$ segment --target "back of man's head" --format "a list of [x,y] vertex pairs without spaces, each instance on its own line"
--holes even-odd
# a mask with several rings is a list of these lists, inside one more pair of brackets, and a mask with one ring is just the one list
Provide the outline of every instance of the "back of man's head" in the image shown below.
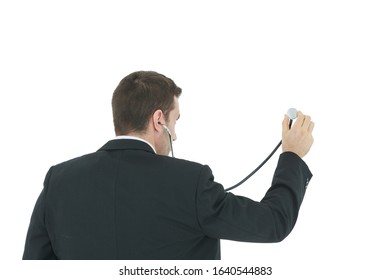
[[156,72],[150,71],[139,71],[130,74],[122,79],[113,94],[112,101],[113,118],[116,135],[125,135],[132,132],[141,132],[145,131],[152,115],[157,110],[161,110],[168,121],[169,113],[174,108],[174,96],[179,97],[181,94],[181,89],[169,78]]

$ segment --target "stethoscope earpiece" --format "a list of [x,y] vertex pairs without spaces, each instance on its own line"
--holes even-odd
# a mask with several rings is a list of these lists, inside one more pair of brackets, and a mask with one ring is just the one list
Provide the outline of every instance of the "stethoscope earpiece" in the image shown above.
[[168,134],[171,148],[172,157],[174,157],[173,148],[172,137],[171,133],[169,129],[166,125],[159,122],[158,124],[162,125],[167,133]]

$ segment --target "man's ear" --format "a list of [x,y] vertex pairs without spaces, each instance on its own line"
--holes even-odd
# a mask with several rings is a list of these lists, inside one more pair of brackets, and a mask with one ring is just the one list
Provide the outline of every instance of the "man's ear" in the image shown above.
[[152,116],[153,129],[156,131],[161,131],[163,128],[162,124],[165,124],[165,118],[163,113],[162,110],[159,109],[154,112]]

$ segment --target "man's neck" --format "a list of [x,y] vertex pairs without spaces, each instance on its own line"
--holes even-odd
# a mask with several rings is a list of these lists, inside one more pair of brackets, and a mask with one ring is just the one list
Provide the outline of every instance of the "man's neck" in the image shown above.
[[145,137],[144,135],[134,134],[129,134],[125,135],[117,135],[115,139],[129,139],[136,140],[144,142],[150,146],[157,155],[156,149],[152,143],[154,141],[150,141],[149,137]]

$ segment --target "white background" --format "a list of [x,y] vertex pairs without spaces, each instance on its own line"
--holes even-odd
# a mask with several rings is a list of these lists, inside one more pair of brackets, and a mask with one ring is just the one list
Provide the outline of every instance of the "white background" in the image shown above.
[[[21,261],[30,216],[47,170],[51,165],[96,150],[114,136],[110,103],[113,90],[124,76],[136,70],[155,70],[171,78],[184,90],[180,99],[181,117],[177,127],[178,140],[174,143],[175,156],[210,165],[217,181],[229,187],[251,172],[269,153],[280,139],[283,115],[289,107],[295,107],[310,115],[316,124],[314,134],[315,142],[309,155],[305,159],[314,175],[304,200],[296,227],[287,239],[277,244],[257,244],[222,241],[222,262],[181,262],[184,267],[241,266],[273,266],[274,274],[268,279],[350,279],[361,276],[376,279],[388,279],[389,247],[389,132],[388,95],[390,91],[390,10],[387,1],[161,1],[2,1],[0,5],[0,51],[1,191],[1,224],[0,253],[3,273],[9,270],[16,280],[24,277],[45,279],[89,276],[116,279],[120,267],[139,264],[131,262],[88,262],[34,263]],[[259,201],[269,186],[277,160],[276,155],[256,176],[234,192]],[[180,262],[145,262],[145,266]]]

